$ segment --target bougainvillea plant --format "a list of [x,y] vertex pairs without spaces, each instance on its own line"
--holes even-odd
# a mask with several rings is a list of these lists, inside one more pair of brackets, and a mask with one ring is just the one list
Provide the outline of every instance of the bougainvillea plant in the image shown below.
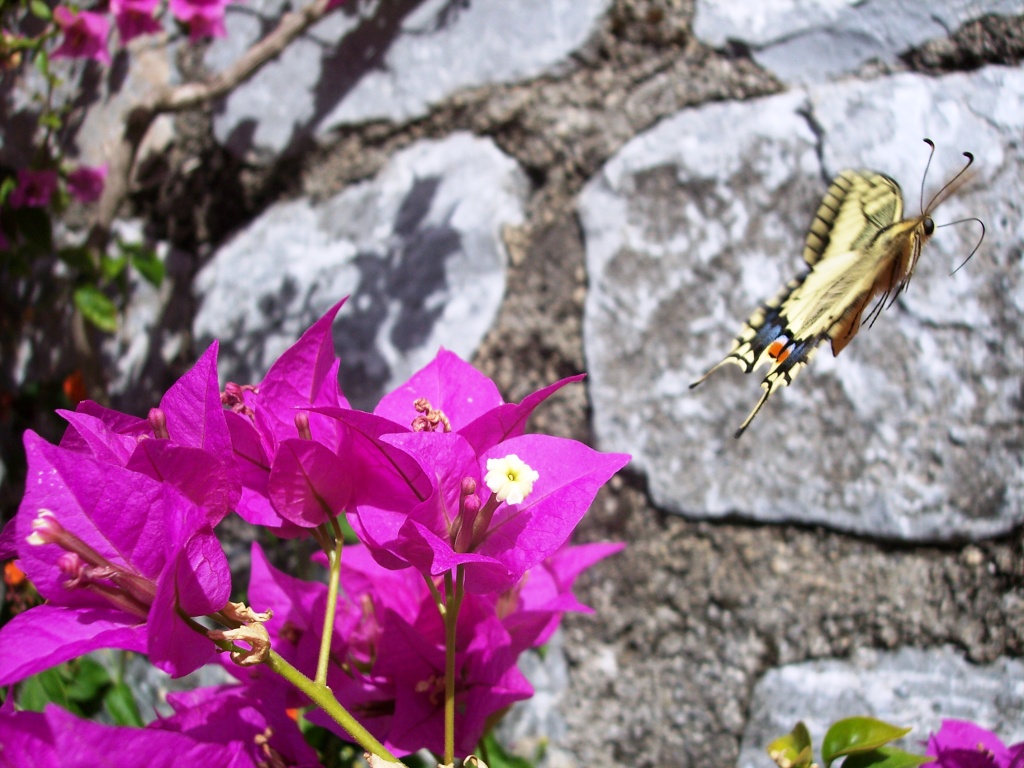
[[[62,414],[69,424],[58,446],[26,433],[29,477],[17,516],[0,536],[0,557],[12,557],[46,602],[24,610],[0,630],[0,686],[15,686],[0,710],[0,762],[64,765],[70,753],[85,763],[115,742],[129,755],[188,754],[221,765],[318,765],[319,756],[303,737],[298,720],[325,726],[358,745],[379,764],[428,748],[446,765],[469,755],[510,705],[533,694],[517,663],[520,654],[547,642],[565,612],[586,610],[571,593],[580,572],[621,548],[619,544],[570,545],[568,540],[601,486],[628,461],[628,455],[600,453],[576,441],[524,431],[531,412],[556,390],[580,377],[562,380],[516,403],[505,403],[493,382],[445,350],[369,413],[351,409],[340,390],[330,331],[339,302],[276,361],[258,385],[218,384],[215,343],[143,419],[86,402]],[[174,678],[219,660],[230,668],[237,682],[169,696],[174,713],[135,730],[82,721],[51,705],[40,712],[18,711],[17,683],[56,665],[104,647],[137,652]],[[218,534],[220,522],[233,513],[284,538],[309,537],[317,544],[322,579],[304,580],[275,569],[259,545],[253,545],[246,602],[230,602],[231,574]],[[343,528],[350,525],[360,542],[346,546]]]

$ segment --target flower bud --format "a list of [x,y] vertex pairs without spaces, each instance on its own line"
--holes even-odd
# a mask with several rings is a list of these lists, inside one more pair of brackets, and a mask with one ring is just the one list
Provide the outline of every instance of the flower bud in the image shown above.
[[65,552],[58,557],[56,564],[61,573],[69,577],[73,580],[79,579],[83,574],[85,564],[77,554],[72,552]]
[[167,427],[166,416],[162,409],[154,408],[149,411],[148,417],[148,421],[154,433],[154,436],[159,439],[169,439],[169,433]]
[[25,539],[30,545],[37,546],[56,543],[64,533],[63,528],[52,511],[47,509],[41,509],[31,524],[33,532]]

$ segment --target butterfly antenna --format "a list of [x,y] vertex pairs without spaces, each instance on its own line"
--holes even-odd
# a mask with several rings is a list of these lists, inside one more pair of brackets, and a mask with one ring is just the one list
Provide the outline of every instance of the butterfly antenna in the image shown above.
[[961,153],[967,158],[967,162],[965,166],[931,198],[927,207],[922,209],[923,214],[933,210],[939,203],[943,201],[955,190],[955,186],[971,166],[974,161],[974,155],[968,151]]
[[973,221],[977,222],[982,227],[981,235],[977,243],[966,259],[955,269],[950,274],[951,276],[955,274],[973,257],[980,247],[984,239],[986,232],[985,223],[976,217],[970,217],[941,225],[937,228]]
[[929,145],[930,149],[929,156],[924,173],[922,176],[919,199],[919,204],[921,212],[924,213],[925,209],[923,203],[924,192],[927,175],[935,150],[935,144],[929,139],[925,137],[924,142]]

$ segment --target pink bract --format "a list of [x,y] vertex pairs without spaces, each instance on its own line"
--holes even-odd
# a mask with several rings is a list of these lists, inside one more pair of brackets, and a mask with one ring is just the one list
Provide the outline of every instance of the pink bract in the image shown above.
[[67,176],[67,185],[69,193],[82,203],[90,203],[99,199],[103,191],[107,173],[107,164],[95,167],[87,166],[81,166]]
[[44,207],[48,205],[57,187],[58,176],[55,170],[42,170],[20,169],[18,173],[18,184],[9,197],[8,203],[12,208],[33,207]]
[[161,0],[110,0],[110,11],[114,14],[122,44],[125,44],[136,37],[146,34],[153,34],[162,31],[161,23],[154,17]]
[[111,60],[107,45],[107,39],[109,32],[109,20],[102,14],[86,11],[74,11],[59,5],[53,12],[54,19],[61,28],[64,34],[63,40],[56,50],[51,54],[51,58],[79,58],[92,59],[109,65]]

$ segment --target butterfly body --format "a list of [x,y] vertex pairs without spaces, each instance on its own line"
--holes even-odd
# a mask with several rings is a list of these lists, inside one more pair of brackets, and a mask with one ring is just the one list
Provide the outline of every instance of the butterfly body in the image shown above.
[[[886,175],[868,170],[845,170],[834,178],[816,213],[806,238],[803,257],[809,268],[753,313],[735,339],[728,355],[692,384],[691,389],[727,363],[739,364],[747,374],[764,365],[771,366],[761,385],[765,392],[734,436],[739,437],[777,387],[787,386],[810,361],[821,341],[830,340],[833,355],[837,356],[858,332],[866,314],[870,325],[883,308],[890,305],[910,281],[923,247],[936,229],[930,213],[943,192],[935,196],[920,216],[903,220],[903,198],[898,184]],[[877,304],[869,312],[868,307],[877,299]]]

